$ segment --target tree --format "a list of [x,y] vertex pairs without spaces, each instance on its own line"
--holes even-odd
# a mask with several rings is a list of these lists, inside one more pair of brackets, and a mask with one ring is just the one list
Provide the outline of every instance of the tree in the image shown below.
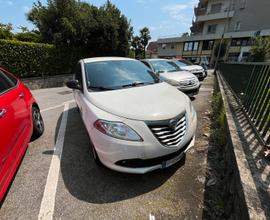
[[133,36],[132,39],[131,44],[132,50],[133,50],[135,54],[135,58],[139,59],[143,58],[143,46],[141,42],[141,38],[138,36]]
[[254,42],[252,47],[251,50],[251,61],[256,62],[264,62],[266,59],[267,55],[269,55],[270,51],[270,37],[256,37],[253,42]]
[[9,23],[7,24],[0,23],[0,39],[12,39],[13,37],[13,32],[12,34],[13,27],[12,29],[12,24]]
[[183,33],[182,33],[181,37],[189,37],[189,33],[187,32]]
[[21,26],[19,27],[20,31],[21,32],[19,32],[15,34],[14,33],[14,38],[20,41],[31,42],[41,42],[41,36],[39,32],[34,30],[30,31],[27,27]]
[[140,40],[143,47],[143,53],[145,59],[146,47],[147,46],[150,39],[151,39],[150,30],[146,27],[145,27],[141,29],[140,32]]
[[82,1],[72,0],[48,0],[46,7],[39,1],[36,2],[27,16],[30,21],[35,25],[40,32],[43,41],[74,48],[83,48],[89,52],[89,55],[116,55],[127,56],[129,49],[129,43],[131,35],[131,29],[130,24],[126,17],[121,12],[118,8],[109,1],[99,8]]

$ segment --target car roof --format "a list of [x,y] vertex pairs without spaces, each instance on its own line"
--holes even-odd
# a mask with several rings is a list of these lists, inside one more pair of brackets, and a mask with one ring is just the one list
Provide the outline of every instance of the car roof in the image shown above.
[[123,60],[134,60],[132,61],[136,60],[134,59],[123,57],[95,57],[91,58],[86,58],[81,60],[85,63],[99,62],[102,61],[108,61]]

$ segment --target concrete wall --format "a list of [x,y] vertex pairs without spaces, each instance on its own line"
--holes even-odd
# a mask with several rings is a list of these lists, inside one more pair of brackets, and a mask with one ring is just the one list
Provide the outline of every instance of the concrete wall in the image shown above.
[[203,32],[204,35],[207,35],[208,27],[209,25],[213,25],[217,24],[216,33],[214,34],[222,34],[224,29],[225,21],[224,19],[219,19],[221,20],[213,20],[207,21],[204,23]]
[[22,79],[23,83],[30,89],[33,90],[37,89],[55,87],[59,87],[64,86],[67,81],[73,79],[73,75],[71,74],[64,74],[66,75],[61,75],[44,77],[40,77],[28,78]]
[[[265,29],[270,29],[270,12],[269,14],[270,6],[270,0],[236,0],[235,7],[235,14],[233,18],[231,19],[228,31],[234,31],[234,27],[237,21],[241,22],[240,30],[238,31],[253,31]],[[245,4],[242,2],[246,1],[246,3]]]
[[[160,56],[171,57],[171,56],[175,57],[177,54],[177,47],[176,43],[161,43],[163,44],[158,44],[158,55]],[[172,47],[173,45],[173,49]]]

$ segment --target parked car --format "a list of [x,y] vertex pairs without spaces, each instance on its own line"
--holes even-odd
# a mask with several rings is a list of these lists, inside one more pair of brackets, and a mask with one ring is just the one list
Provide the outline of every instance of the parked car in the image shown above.
[[107,167],[117,171],[131,173],[144,173],[158,169],[166,168],[180,161],[187,150],[194,145],[194,140],[197,121],[196,113],[189,98],[174,87],[165,82],[161,82],[158,77],[141,62],[133,59],[116,57],[104,57],[102,58],[92,58],[80,60],[75,71],[75,79],[67,82],[67,86],[73,90],[75,100],[81,113],[81,116],[89,135],[93,157],[97,164],[103,164]]
[[181,91],[185,93],[189,96],[192,97],[198,94],[200,88],[200,84],[198,80],[194,75],[187,71],[181,69],[174,61],[165,59],[146,59],[141,61],[155,73],[163,80],[172,85],[176,87]]
[[4,69],[0,67],[0,132],[1,136],[0,147],[0,202],[1,202],[18,167],[30,140],[33,140],[41,136],[44,131],[44,123],[37,103],[28,89],[22,82],[13,75]]
[[202,66],[192,64],[191,62],[183,59],[177,59],[179,60],[175,60],[176,64],[183,70],[184,70],[188,71],[196,76],[197,76],[197,77],[200,81],[204,80],[204,79],[207,75],[207,69],[206,72]]

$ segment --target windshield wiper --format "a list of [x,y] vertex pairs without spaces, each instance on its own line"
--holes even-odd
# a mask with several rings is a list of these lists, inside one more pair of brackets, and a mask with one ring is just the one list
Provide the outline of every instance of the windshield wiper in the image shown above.
[[127,85],[122,85],[123,88],[128,87],[134,87],[146,84],[143,82],[133,82],[135,83],[125,84]]
[[90,86],[87,88],[91,89],[103,91],[113,90],[114,89],[106,87],[100,86]]

